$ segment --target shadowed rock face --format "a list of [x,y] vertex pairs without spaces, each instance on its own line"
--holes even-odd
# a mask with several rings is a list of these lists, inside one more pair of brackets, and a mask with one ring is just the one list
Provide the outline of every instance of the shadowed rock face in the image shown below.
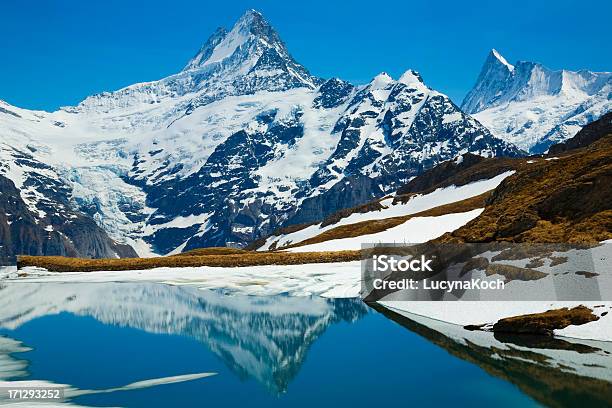
[[68,187],[58,182],[29,178],[28,183],[47,183],[46,200],[39,202],[35,209],[28,206],[11,180],[0,175],[0,265],[15,264],[17,255],[53,255],[90,258],[109,257],[133,257],[137,256],[131,247],[115,243],[89,216],[71,209],[71,205],[67,197],[70,191]]
[[350,208],[362,203],[369,201],[384,194],[375,180],[365,176],[353,176],[347,178],[343,183],[339,183],[334,186],[324,194],[308,198],[304,201],[293,217],[286,224],[291,225],[314,222],[333,214],[340,210]]
[[399,196],[414,193],[427,193],[436,189],[453,185],[459,186],[484,179],[489,179],[510,170],[515,170],[522,161],[517,159],[503,158],[487,158],[469,153],[467,153],[457,158],[444,162],[416,177],[398,189],[397,194]]
[[[411,317],[396,313],[376,304],[368,304],[373,308],[413,332],[423,337],[457,357],[477,365],[491,375],[512,383],[540,403],[550,407],[588,406],[599,407],[611,406],[612,401],[612,385],[609,374],[612,369],[612,361],[608,343],[596,343],[585,341],[574,341],[560,340],[544,336],[518,336],[466,331],[458,326],[427,320],[417,322],[418,316]],[[428,327],[423,321],[436,324],[435,328]],[[561,360],[558,350],[564,350],[564,356]],[[607,351],[597,346],[608,347]]]

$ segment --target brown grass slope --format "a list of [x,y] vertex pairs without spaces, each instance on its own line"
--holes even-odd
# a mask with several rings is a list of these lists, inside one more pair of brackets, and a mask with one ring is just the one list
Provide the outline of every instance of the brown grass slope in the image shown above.
[[530,164],[525,164],[517,168],[517,173],[503,181],[493,192],[487,201],[485,210],[481,215],[453,233],[445,235],[442,240],[458,240],[468,242],[510,241],[515,242],[597,242],[612,238],[612,135],[607,135],[587,147],[570,151],[556,159],[538,159]]
[[301,253],[279,252],[246,252],[237,254],[176,256],[166,257],[118,259],[90,259],[59,257],[29,256],[18,256],[18,269],[30,266],[40,267],[55,272],[82,272],[132,270],[142,270],[163,267],[199,267],[203,266],[220,267],[242,267],[262,265],[289,265],[319,263],[346,262],[360,259],[361,255],[360,251],[307,252]]

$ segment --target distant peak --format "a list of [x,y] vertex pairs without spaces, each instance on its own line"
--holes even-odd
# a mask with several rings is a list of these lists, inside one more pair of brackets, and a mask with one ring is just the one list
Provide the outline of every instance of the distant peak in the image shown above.
[[[474,86],[466,96],[461,106],[466,113],[474,114],[493,107],[519,102],[530,101],[542,96],[549,96],[562,97],[570,99],[591,97],[598,94],[612,77],[612,73],[596,73],[584,70],[578,72],[566,70],[551,70],[541,63],[521,60],[512,65],[496,50],[492,49],[489,54]],[[509,135],[511,130],[506,131]]]
[[197,68],[205,64],[212,54],[214,50],[226,37],[228,33],[224,27],[218,27],[215,31],[208,39],[200,49],[196,55],[190,60],[183,70],[186,71],[192,69]]
[[252,40],[262,39],[269,46],[275,45],[279,48],[285,48],[278,35],[273,28],[265,19],[261,13],[255,10],[248,10],[239,18],[230,31],[222,27],[217,29],[211,36],[192,60],[187,65],[184,70],[199,68],[215,63],[219,63],[229,57],[237,50],[246,43]]
[[514,66],[507,61],[496,49],[491,49],[490,53],[489,54],[489,60],[492,60],[500,63],[509,69],[511,72],[514,71]]
[[407,85],[416,84],[423,84],[423,80],[421,76],[417,71],[410,69],[409,69],[400,77],[399,82],[403,83]]
[[[511,82],[516,76],[514,66],[508,63],[506,59],[495,49],[491,49],[482,68],[475,85],[466,96],[461,105],[462,109],[467,113],[472,114],[479,112],[495,104],[500,103],[500,96],[506,92]],[[520,71],[520,63],[517,63]]]
[[382,88],[386,87],[389,83],[393,82],[393,80],[391,76],[385,72],[381,72],[373,78],[369,85],[373,88]]
[[246,10],[244,14],[241,16],[244,17],[242,18],[251,16],[252,17],[258,17],[263,18],[263,17],[262,13],[257,10],[253,9],[248,9],[250,10]]
[[246,11],[245,11],[243,15],[239,18],[238,22],[244,21],[248,21],[256,19],[260,19],[264,20],[262,13],[254,9],[250,9]]
[[260,12],[253,9],[246,11],[238,20],[230,32],[238,31],[239,32],[252,34],[256,36],[261,36],[268,37],[275,34],[273,29],[271,26]]
[[504,57],[494,48],[493,48],[490,50],[490,54],[497,58],[501,60],[504,60]]

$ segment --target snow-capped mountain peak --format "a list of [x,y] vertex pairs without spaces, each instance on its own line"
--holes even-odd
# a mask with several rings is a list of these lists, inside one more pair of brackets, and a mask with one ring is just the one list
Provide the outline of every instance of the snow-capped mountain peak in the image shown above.
[[422,78],[420,74],[416,71],[410,69],[405,72],[400,78],[398,82],[410,86],[416,86],[420,87],[425,86]]
[[244,13],[229,32],[224,28],[218,28],[216,32],[211,36],[200,50],[189,62],[184,70],[196,69],[224,62],[236,53],[252,51],[258,52],[251,47],[255,45],[262,47],[276,49],[282,56],[288,56],[288,52],[276,32],[260,13],[254,10],[250,10]]
[[524,61],[520,61],[513,65],[509,64],[499,52],[492,50],[486,60],[475,85],[463,101],[462,110],[473,115],[496,135],[526,150],[536,153],[544,152],[552,144],[560,142],[571,137],[583,126],[612,109],[612,72],[602,72],[559,70],[552,70],[539,63]]
[[509,71],[514,71],[514,66],[509,63],[508,62],[496,49],[492,49],[490,52],[491,57],[495,58],[495,59],[508,68]]
[[211,36],[200,50],[189,62],[183,71],[198,76],[198,82],[213,76],[216,81],[230,82],[228,80],[235,81],[236,75],[249,77],[240,79],[241,83],[239,87],[255,88],[259,89],[258,83],[266,83],[266,89],[270,84],[269,77],[278,82],[287,89],[295,87],[303,87],[314,88],[323,81],[310,75],[307,70],[293,59],[278,34],[259,12],[254,10],[250,10],[241,16],[230,31],[220,28]]
[[[181,72],[159,80],[129,86],[114,92],[106,92],[88,97],[78,107],[65,109],[72,113],[84,111],[97,114],[118,111],[121,119],[111,121],[123,126],[125,109],[149,110],[162,107],[167,100],[172,107],[171,111],[159,112],[153,127],[158,128],[166,127],[198,108],[229,96],[246,95],[253,94],[259,91],[283,91],[296,88],[306,88],[313,89],[322,84],[323,80],[312,75],[292,57],[277,33],[258,11],[248,10],[229,31],[223,28],[218,28],[188,63]],[[131,120],[127,127],[133,127]]]
[[503,95],[508,82],[514,75],[515,67],[507,62],[505,58],[496,50],[492,49],[489,53],[479,75],[476,84],[465,98],[462,104],[462,109],[467,113],[475,113],[497,102]]

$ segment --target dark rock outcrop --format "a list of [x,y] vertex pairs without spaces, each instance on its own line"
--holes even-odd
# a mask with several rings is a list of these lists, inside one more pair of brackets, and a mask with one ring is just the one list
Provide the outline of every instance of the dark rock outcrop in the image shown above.
[[551,310],[541,313],[537,313],[504,318],[495,323],[492,328],[493,332],[521,334],[528,334],[552,336],[555,329],[562,329],[572,325],[581,325],[600,319],[597,315],[593,314],[592,310],[582,305],[571,309],[565,308]]
[[350,208],[369,201],[384,194],[376,181],[366,176],[353,176],[347,178],[342,182],[335,185],[330,189],[322,194],[308,198],[304,201],[294,216],[287,223],[287,225],[309,223],[323,219],[343,209]]

